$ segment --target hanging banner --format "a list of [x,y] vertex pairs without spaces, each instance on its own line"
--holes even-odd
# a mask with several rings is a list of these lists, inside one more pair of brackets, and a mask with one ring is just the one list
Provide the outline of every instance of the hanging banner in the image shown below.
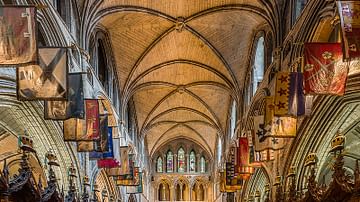
[[242,180],[235,175],[235,165],[234,165],[231,163],[226,163],[225,178],[225,188],[226,192],[230,192],[240,190],[242,186]]
[[240,137],[239,139],[238,156],[238,161],[237,165],[241,167],[242,166],[248,166],[249,164],[249,156],[250,158],[249,149],[248,138],[246,137]]
[[[265,129],[264,126],[264,116],[260,115],[262,116],[255,116],[253,117],[254,123],[254,131],[250,131],[251,133],[255,133],[253,135],[254,139],[255,151],[261,151],[270,149],[275,150],[281,149],[285,146],[285,142],[283,138],[280,138],[272,136],[273,127],[268,128],[270,129]],[[289,118],[287,117],[280,117],[283,118]]]
[[111,176],[113,177],[122,175],[121,174],[121,170],[120,166],[118,167],[105,169],[105,173],[106,171],[107,176]]
[[71,119],[64,120],[63,125],[63,131],[64,141],[75,141],[80,140],[86,135],[86,131],[85,124],[86,126],[85,120],[73,118],[69,118]]
[[229,150],[228,162],[234,165],[234,166],[237,165],[237,147],[235,146],[231,146]]
[[133,175],[132,180],[129,176],[129,178],[125,177],[120,177],[122,176],[116,177],[116,178],[115,182],[117,186],[139,186],[140,184],[140,176],[139,167],[134,167],[133,170]]
[[67,76],[68,72],[67,57],[67,48],[40,48],[39,51],[39,65],[34,65],[22,66],[17,68],[17,93],[18,99],[23,101],[40,100],[63,100],[63,101],[67,99]]
[[273,137],[277,137],[281,138],[286,137],[294,137],[296,136],[297,126],[297,120],[296,118],[288,117],[274,117],[272,126],[271,127],[271,136]]
[[92,151],[90,152],[89,153],[89,159],[92,160],[98,160],[103,158],[103,153],[102,152]]
[[[255,147],[256,145],[256,144],[264,142],[266,138],[265,136],[265,134],[266,136],[268,131],[265,130],[264,117],[264,116],[260,115],[262,116],[255,116],[253,117],[254,129],[255,134],[253,135],[254,137],[255,143]],[[269,131],[270,133],[270,130]]]
[[112,127],[106,127],[109,128],[105,131],[103,132],[107,132],[107,136],[106,141],[107,139],[106,143],[107,141],[107,147],[103,147],[102,149],[106,149],[107,148],[106,152],[103,153],[103,158],[114,158],[113,142],[112,135]]
[[302,73],[294,72],[278,72],[276,79],[275,96],[275,100],[274,104],[275,108],[274,115],[277,116],[302,116],[305,112],[305,108],[303,88],[303,77]]
[[338,43],[305,43],[304,48],[305,67],[304,68],[304,89],[306,94],[324,94],[343,95],[345,91],[345,86],[349,67],[349,63],[342,61],[342,54],[341,45]]
[[[108,134],[109,129],[107,125],[107,115],[100,115],[99,119],[100,121],[100,125],[99,129],[100,135],[100,140],[99,138],[96,142],[97,151],[104,152],[110,151],[109,150],[109,138],[108,140],[109,132]],[[112,137],[112,134],[111,135]]]
[[83,86],[82,73],[73,73],[68,75],[68,80],[69,84],[68,91],[68,101],[44,101],[44,118],[54,120],[63,120],[71,118],[75,118],[84,119],[85,114],[84,107],[84,101]]
[[16,65],[23,64],[36,63],[37,59],[36,22],[36,8],[27,6],[0,6],[0,65]]
[[95,143],[92,141],[77,141],[77,152],[89,152],[96,151]]
[[100,137],[100,129],[99,110],[99,105],[98,100],[94,99],[85,99],[86,124],[86,136],[82,139],[80,140],[92,140],[99,139]]
[[339,10],[340,19],[342,30],[343,45],[344,53],[344,59],[350,59],[359,58],[360,56],[360,17],[359,13],[360,7],[360,2],[358,1],[337,1],[338,10]]
[[117,178],[115,182],[117,186],[139,186],[140,184],[140,178],[139,167],[134,167],[133,172],[133,177],[132,179],[128,178],[130,179],[126,179],[119,177]]
[[128,194],[132,194],[143,193],[143,187],[142,172],[139,172],[139,181],[140,181],[138,186],[126,186],[126,193]]
[[99,114],[106,114],[108,117],[108,123],[107,123],[109,127],[113,127],[117,126],[116,118],[115,117],[111,112],[112,112],[111,105],[108,100],[103,99],[99,99]]
[[274,101],[274,96],[267,96],[263,99],[265,99],[265,111],[264,122],[266,126],[267,126],[271,125],[273,120],[275,108]]
[[115,184],[118,186],[130,186],[133,182],[133,178],[134,178],[132,174],[127,174],[129,175],[123,175],[114,177]]
[[122,147],[120,147],[120,164],[121,168],[120,171],[121,175],[130,174],[129,159],[129,148],[128,146]]
[[[108,132],[106,140],[108,145],[107,146],[108,149],[107,150],[102,152],[94,151],[89,153],[89,158],[92,160],[96,160],[106,158],[114,158],[113,142],[112,135],[112,127],[109,127],[107,131]],[[103,148],[99,147],[96,149],[99,150]],[[95,141],[95,145],[97,142],[98,141]],[[101,144],[103,144],[102,142]]]
[[97,164],[98,168],[114,168],[119,167],[119,162],[115,159],[111,158],[109,159],[101,159],[97,160]]

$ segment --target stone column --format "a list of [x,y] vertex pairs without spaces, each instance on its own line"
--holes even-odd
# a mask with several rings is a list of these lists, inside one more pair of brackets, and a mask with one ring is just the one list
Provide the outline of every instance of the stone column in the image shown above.
[[200,173],[201,169],[200,171],[200,164],[201,166],[200,162],[201,156],[200,154],[196,154],[196,159],[195,166],[196,164],[195,168],[196,166],[195,171],[195,172]]
[[180,199],[178,200],[183,201],[183,186],[181,183],[180,188]]
[[163,172],[164,173],[168,172],[166,170],[167,161],[166,160],[166,155],[164,155],[162,156],[163,162],[163,166],[162,164]]
[[173,184],[168,188],[170,188],[169,192],[170,190],[170,196],[169,200],[172,201],[176,201],[176,193],[174,184]]
[[189,166],[190,168],[189,161],[189,155],[187,152],[185,155],[185,172],[189,173]]
[[173,159],[173,170],[175,173],[179,171],[178,170],[177,167],[178,169],[177,163],[178,165],[177,158],[177,154],[174,154]]

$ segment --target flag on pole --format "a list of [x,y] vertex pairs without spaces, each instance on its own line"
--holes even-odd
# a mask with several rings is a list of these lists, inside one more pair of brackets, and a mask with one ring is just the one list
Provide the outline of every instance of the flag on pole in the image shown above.
[[303,77],[302,73],[294,72],[278,72],[276,78],[275,97],[275,101],[274,105],[275,109],[274,114],[276,116],[302,116],[305,112],[305,108],[303,88]]
[[344,58],[346,59],[350,59],[359,58],[360,56],[360,13],[359,15],[360,9],[360,2],[358,1],[345,1],[341,0],[343,1],[337,1],[338,8],[339,12],[341,25],[342,29],[343,47],[344,51]]
[[340,43],[305,43],[304,48],[305,67],[304,68],[304,89],[306,94],[324,94],[343,95],[345,91],[345,86],[349,67],[349,63],[342,61],[342,52]]
[[0,65],[13,65],[35,63],[37,60],[36,21],[36,7],[24,6],[1,6],[0,9]]

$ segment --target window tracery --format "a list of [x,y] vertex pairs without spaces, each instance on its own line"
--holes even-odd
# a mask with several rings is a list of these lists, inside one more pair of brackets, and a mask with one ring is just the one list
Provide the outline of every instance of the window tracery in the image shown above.
[[173,163],[174,159],[173,154],[170,150],[167,152],[167,159],[166,170],[168,173],[172,173],[173,171]]
[[158,173],[162,173],[163,171],[163,161],[161,157],[159,156],[157,160],[157,171]]
[[206,163],[205,158],[203,155],[200,160],[200,171],[201,173],[205,173],[206,171]]
[[189,160],[190,158],[189,162],[190,166],[189,164],[189,171],[192,172],[196,172],[196,156],[194,151],[192,150],[190,153]]
[[181,146],[180,149],[178,151],[178,157],[177,155],[178,159],[177,158],[178,162],[178,172],[185,172],[186,167],[184,166],[186,166],[185,157],[185,152],[183,148]]

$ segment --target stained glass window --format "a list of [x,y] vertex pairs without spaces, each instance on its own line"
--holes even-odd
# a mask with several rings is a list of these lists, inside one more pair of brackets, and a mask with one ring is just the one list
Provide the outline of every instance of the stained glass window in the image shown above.
[[190,172],[194,172],[196,171],[195,167],[196,169],[196,159],[195,152],[193,151],[190,152],[189,163],[190,167],[189,168]]
[[252,75],[253,76],[252,81],[253,79],[253,85],[252,87],[253,91],[253,95],[254,95],[260,83],[263,79],[264,73],[265,55],[264,41],[264,37],[262,36],[258,39],[257,43],[254,63]]
[[163,161],[161,157],[159,156],[157,160],[157,171],[158,173],[162,173],[163,171]]
[[302,12],[302,11],[306,5],[308,1],[309,0],[296,0],[296,6],[295,11],[296,19],[299,17]]
[[185,160],[185,150],[184,152],[183,148],[180,148],[178,151],[178,172],[185,172],[185,165],[186,167]]
[[200,160],[200,171],[201,173],[205,173],[206,171],[206,165],[205,158],[202,156]]
[[170,151],[168,151],[167,154],[167,165],[166,163],[167,172],[173,172],[173,161],[174,161],[173,157],[173,153]]

